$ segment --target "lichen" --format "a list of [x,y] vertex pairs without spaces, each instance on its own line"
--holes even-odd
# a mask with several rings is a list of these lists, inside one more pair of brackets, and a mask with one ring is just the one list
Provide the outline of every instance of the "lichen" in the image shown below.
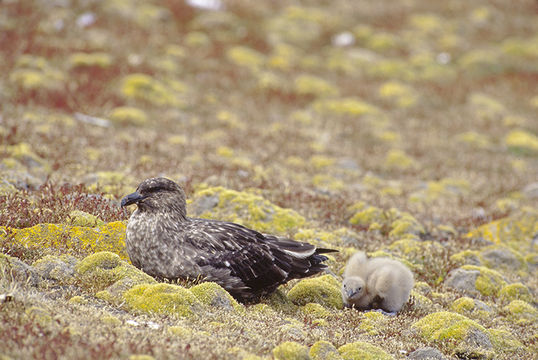
[[233,63],[237,65],[242,66],[254,70],[262,66],[265,62],[265,57],[260,53],[253,49],[243,46],[237,46],[228,50],[227,55],[228,59]]
[[334,115],[360,116],[363,115],[373,115],[377,114],[381,111],[373,105],[358,99],[352,98],[339,98],[335,99],[318,100],[312,105],[315,111],[321,114]]
[[202,305],[192,292],[187,289],[177,285],[161,283],[155,284],[141,284],[134,287],[124,293],[123,297],[127,306],[131,309],[146,313],[152,313],[168,315],[175,315],[181,317],[187,317],[193,314],[196,307]]
[[211,282],[206,282],[194,286],[189,289],[197,298],[202,304],[227,310],[232,310],[239,311],[243,310],[243,307],[223,288],[219,285],[215,283]]
[[124,76],[121,85],[121,95],[127,100],[133,100],[142,101],[148,104],[156,106],[169,106],[182,108],[185,104],[181,97],[187,90],[187,86],[179,82],[175,81],[172,83],[165,81],[161,81],[146,74],[137,73]]
[[392,101],[398,106],[402,108],[406,108],[414,105],[417,101],[417,96],[413,88],[400,82],[390,81],[383,84],[382,85],[379,90],[379,95],[383,98],[388,99]]
[[104,69],[109,67],[112,63],[112,59],[110,55],[106,53],[99,52],[93,53],[85,53],[79,52],[71,54],[68,60],[70,67],[75,69],[94,68],[100,68]]
[[47,255],[42,258],[35,261],[32,265],[37,272],[44,278],[46,279],[65,282],[70,280],[74,273],[74,269],[77,262],[77,259],[72,256],[68,255],[55,256]]
[[[281,208],[273,204],[261,196],[246,192],[240,192],[219,187],[213,187],[207,189],[201,190],[195,194],[194,199],[190,206],[191,209],[195,210],[197,216],[204,218],[209,218],[240,223],[245,226],[261,232],[274,233],[287,233],[305,224],[305,219],[293,210]],[[200,206],[208,198],[216,198],[215,206],[208,209],[201,208],[197,210]]]
[[509,217],[491,222],[481,226],[473,230],[466,235],[467,238],[481,238],[494,243],[508,245],[517,251],[523,248],[538,249],[538,243],[532,244],[532,238],[538,231],[538,210],[533,208],[525,207]]
[[394,359],[393,357],[382,349],[372,344],[362,341],[358,341],[341,346],[338,350],[340,354],[344,360],[389,360]]
[[531,153],[538,153],[538,136],[526,131],[522,130],[513,130],[506,135],[504,142],[508,147],[513,149]]
[[276,360],[310,360],[309,353],[309,349],[304,345],[291,341],[287,341],[280,344],[272,350],[272,354]]
[[334,86],[325,80],[318,77],[312,75],[308,75],[304,74],[299,76],[295,80],[295,91],[300,95],[311,95],[317,97],[323,97],[338,96],[338,89]]

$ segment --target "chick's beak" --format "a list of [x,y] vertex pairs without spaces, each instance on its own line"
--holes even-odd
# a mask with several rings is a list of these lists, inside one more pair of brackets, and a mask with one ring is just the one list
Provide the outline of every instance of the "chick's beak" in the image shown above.
[[134,204],[145,198],[145,196],[143,196],[139,193],[138,192],[134,192],[124,197],[121,201],[121,207],[127,206],[133,204]]
[[356,289],[347,289],[346,292],[347,297],[350,298],[351,298],[358,293],[358,290]]

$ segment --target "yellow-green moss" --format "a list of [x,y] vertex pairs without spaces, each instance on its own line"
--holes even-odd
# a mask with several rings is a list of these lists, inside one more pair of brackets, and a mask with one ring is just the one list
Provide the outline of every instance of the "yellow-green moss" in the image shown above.
[[494,243],[507,245],[518,251],[521,249],[538,249],[538,244],[531,245],[532,238],[538,231],[538,209],[526,207],[509,217],[491,222],[481,226],[473,230],[466,235],[467,238],[483,238]]
[[193,314],[193,308],[201,304],[194,294],[187,289],[177,285],[161,283],[155,284],[144,284],[138,285],[125,292],[123,297],[127,305],[132,309],[147,313],[153,313],[169,315],[176,315],[181,317],[188,316]]
[[386,317],[382,313],[374,311],[364,313],[363,319],[358,326],[360,330],[364,331],[370,335],[378,335],[382,330],[382,323]]
[[309,353],[309,349],[304,345],[291,341],[287,341],[280,344],[272,350],[272,354],[276,360],[310,360]]
[[332,314],[327,309],[321,305],[317,303],[308,303],[306,304],[300,308],[301,310],[304,314],[319,318],[326,318]]
[[318,97],[334,96],[338,96],[338,89],[334,86],[328,82],[323,79],[316,76],[310,75],[299,75],[295,80],[295,90],[298,94],[303,95],[310,95]]
[[521,283],[512,283],[514,284],[509,284],[505,286],[500,290],[499,295],[500,298],[506,301],[517,300],[522,300],[528,302],[533,302],[533,297],[531,293],[527,287]]
[[338,350],[340,354],[344,360],[389,360],[394,359],[393,357],[382,349],[376,346],[366,342],[360,341],[351,343],[341,346]]
[[485,149],[491,146],[491,142],[487,136],[473,131],[462,133],[456,136],[456,141],[466,144],[470,145],[473,147],[480,149]]
[[488,296],[496,296],[499,292],[506,284],[506,282],[501,275],[501,274],[494,270],[492,270],[482,266],[465,265],[460,268],[466,270],[475,270],[480,272],[476,280],[475,285],[476,289],[483,295]]
[[424,255],[429,254],[430,256],[434,254],[438,254],[442,253],[444,249],[438,242],[434,241],[422,241],[414,239],[403,239],[395,241],[388,247],[394,255],[397,255],[402,258],[414,264],[422,264],[424,261]]
[[481,264],[481,260],[479,254],[479,252],[475,250],[464,250],[455,254],[450,257],[450,260],[458,265],[463,265],[467,264],[474,265],[479,265]]
[[200,331],[185,327],[181,326],[171,326],[169,327],[168,328],[168,332],[173,335],[175,335],[181,338],[192,337],[200,338],[201,337],[208,337],[208,339],[211,335],[209,332],[205,331]]
[[308,303],[317,303],[327,307],[339,309],[343,308],[343,303],[340,290],[340,284],[332,275],[324,275],[319,277],[304,279],[298,282],[288,293],[288,298],[298,305],[304,305]]
[[237,222],[261,232],[274,233],[286,233],[299,227],[305,224],[305,218],[292,210],[278,207],[262,197],[248,192],[240,192],[219,187],[214,187],[199,191],[195,194],[192,207],[196,209],[196,203],[207,197],[217,197],[218,201],[218,205],[214,208],[197,215],[204,218],[210,218],[233,222]]
[[89,227],[102,226],[106,224],[96,216],[80,210],[74,210],[69,213],[69,217],[71,225],[76,226]]
[[387,154],[384,161],[384,166],[389,169],[394,170],[407,170],[416,167],[416,161],[411,157],[401,150],[395,149],[391,149]]
[[409,86],[399,82],[394,81],[390,81],[385,83],[380,87],[379,91],[379,95],[383,98],[389,99],[394,102],[398,106],[404,108],[409,107],[415,104],[417,100],[417,97],[413,88]]
[[351,116],[370,115],[374,115],[380,112],[375,106],[358,99],[352,98],[339,98],[335,99],[319,100],[313,104],[314,110],[322,114],[335,115],[346,115]]
[[470,330],[477,330],[481,332],[485,332],[485,328],[476,322],[460,314],[446,311],[442,311],[427,315],[413,324],[412,327],[418,330],[420,335],[425,339],[429,341],[441,340],[441,341],[445,340],[450,342],[456,340],[464,340],[468,335]]
[[244,309],[224,288],[219,285],[215,283],[211,282],[206,282],[194,286],[189,289],[198,299],[202,304],[210,306],[239,311]]
[[246,67],[254,70],[262,66],[265,61],[265,57],[260,53],[253,49],[243,46],[236,46],[228,50],[227,55],[228,59],[233,63],[237,65]]
[[322,341],[318,341],[311,346],[309,353],[311,360],[344,360],[338,351],[338,350],[333,344],[327,341],[320,340]]
[[174,84],[158,80],[146,74],[137,73],[135,74],[131,74],[123,78],[121,86],[121,93],[125,99],[143,101],[152,105],[159,106],[171,106],[182,107],[184,103],[179,96],[188,90],[185,84],[175,82]]
[[515,352],[519,350],[523,347],[522,343],[509,331],[504,329],[487,329],[486,331],[491,342],[493,346],[496,351],[506,353]]
[[143,125],[147,123],[148,119],[147,114],[143,110],[133,107],[118,107],[113,109],[109,115],[109,118],[116,123],[123,125],[131,124],[132,125]]
[[368,226],[375,222],[379,222],[384,220],[383,215],[383,210],[379,208],[373,206],[369,206],[362,210],[355,213],[349,221],[353,225],[357,225]]
[[474,299],[467,297],[463,297],[454,301],[452,305],[451,304],[451,309],[461,314],[467,313],[472,311],[475,307]]
[[27,309],[26,309],[25,313],[28,317],[37,322],[42,326],[46,326],[51,324],[53,320],[52,315],[51,317],[50,311],[41,307],[35,306],[33,306]]
[[133,355],[130,355],[128,359],[129,360],[155,360],[155,358],[153,356],[144,354],[137,354]]
[[80,52],[71,54],[68,60],[70,67],[75,68],[87,68],[91,67],[96,68],[106,68],[110,66],[112,62],[112,59],[110,55],[106,53],[96,52],[98,53],[85,53]]
[[77,264],[76,268],[79,278],[85,286],[98,293],[100,298],[109,301],[118,300],[124,291],[137,284],[156,283],[155,279],[122,260],[118,255],[110,252],[99,252],[85,258]]
[[105,315],[100,318],[101,322],[102,322],[113,327],[117,327],[121,325],[122,323],[122,321],[118,318],[116,316],[110,315]]
[[511,148],[520,149],[536,153],[538,150],[538,137],[532,133],[522,130],[514,130],[507,134],[504,141],[507,146]]
[[17,229],[7,229],[1,226],[0,228],[11,234],[10,240],[29,249],[36,249],[45,254],[56,254],[67,253],[75,255],[84,255],[100,251],[108,251],[116,253],[123,259],[127,259],[128,256],[125,250],[125,231],[126,227],[124,223],[117,221],[93,228],[82,226],[70,226],[58,224],[40,224],[29,228]]
[[87,301],[84,297],[80,296],[76,295],[78,296],[74,296],[72,297],[67,301],[71,304],[78,304],[82,305],[87,303]]
[[509,313],[508,318],[512,321],[521,324],[535,323],[538,319],[538,311],[533,306],[526,302],[522,300],[514,300],[502,309]]

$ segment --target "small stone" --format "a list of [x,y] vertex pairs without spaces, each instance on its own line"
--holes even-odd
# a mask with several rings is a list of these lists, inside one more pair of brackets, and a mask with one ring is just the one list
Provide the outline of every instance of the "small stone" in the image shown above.
[[458,290],[467,295],[473,297],[478,296],[479,292],[476,288],[475,284],[477,279],[480,274],[479,270],[466,270],[459,268],[450,272],[445,282],[445,285],[451,288]]
[[430,347],[424,347],[426,348],[421,348],[416,350],[409,354],[408,359],[417,360],[447,360],[447,358],[438,350],[434,348]]

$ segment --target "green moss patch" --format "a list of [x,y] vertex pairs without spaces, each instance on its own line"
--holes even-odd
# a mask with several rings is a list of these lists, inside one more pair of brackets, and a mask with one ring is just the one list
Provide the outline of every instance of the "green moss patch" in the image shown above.
[[496,296],[502,288],[506,283],[502,276],[499,272],[481,266],[465,265],[460,268],[464,270],[479,271],[480,273],[476,279],[475,286],[478,291],[483,295],[488,296]]
[[308,303],[317,303],[327,307],[339,309],[343,308],[343,303],[340,290],[340,283],[335,278],[330,275],[324,275],[319,277],[304,279],[298,282],[287,294],[288,298],[298,305],[305,305]]
[[508,316],[510,320],[519,324],[526,324],[535,323],[538,319],[538,310],[528,303],[524,301],[520,300],[512,300],[508,305],[503,308],[504,311],[508,312]]
[[333,344],[327,341],[318,341],[312,345],[310,349],[309,354],[312,360],[341,360],[343,359],[338,350]]
[[287,233],[300,227],[305,224],[305,219],[296,212],[290,209],[284,209],[273,204],[261,196],[246,192],[240,192],[219,187],[214,187],[199,191],[195,195],[190,207],[195,213],[195,215],[205,218],[217,219],[227,221],[236,222],[261,232],[276,233]]
[[206,282],[194,286],[189,289],[196,297],[201,303],[210,306],[215,307],[222,308],[226,310],[233,310],[238,311],[243,309],[243,307],[223,288],[219,285],[215,283],[211,282]]
[[123,297],[128,307],[134,310],[147,313],[152,313],[168,315],[175,315],[181,317],[192,315],[196,307],[202,305],[192,292],[187,289],[177,285],[162,283],[157,284],[144,284],[138,285],[127,291]]
[[361,359],[366,360],[389,360],[394,359],[391,355],[387,353],[381,348],[366,342],[360,341],[351,343],[341,346],[338,350],[340,354],[344,360],[357,360]]
[[279,345],[273,349],[272,354],[276,360],[310,360],[309,353],[309,348],[296,342],[291,341],[287,341]]

